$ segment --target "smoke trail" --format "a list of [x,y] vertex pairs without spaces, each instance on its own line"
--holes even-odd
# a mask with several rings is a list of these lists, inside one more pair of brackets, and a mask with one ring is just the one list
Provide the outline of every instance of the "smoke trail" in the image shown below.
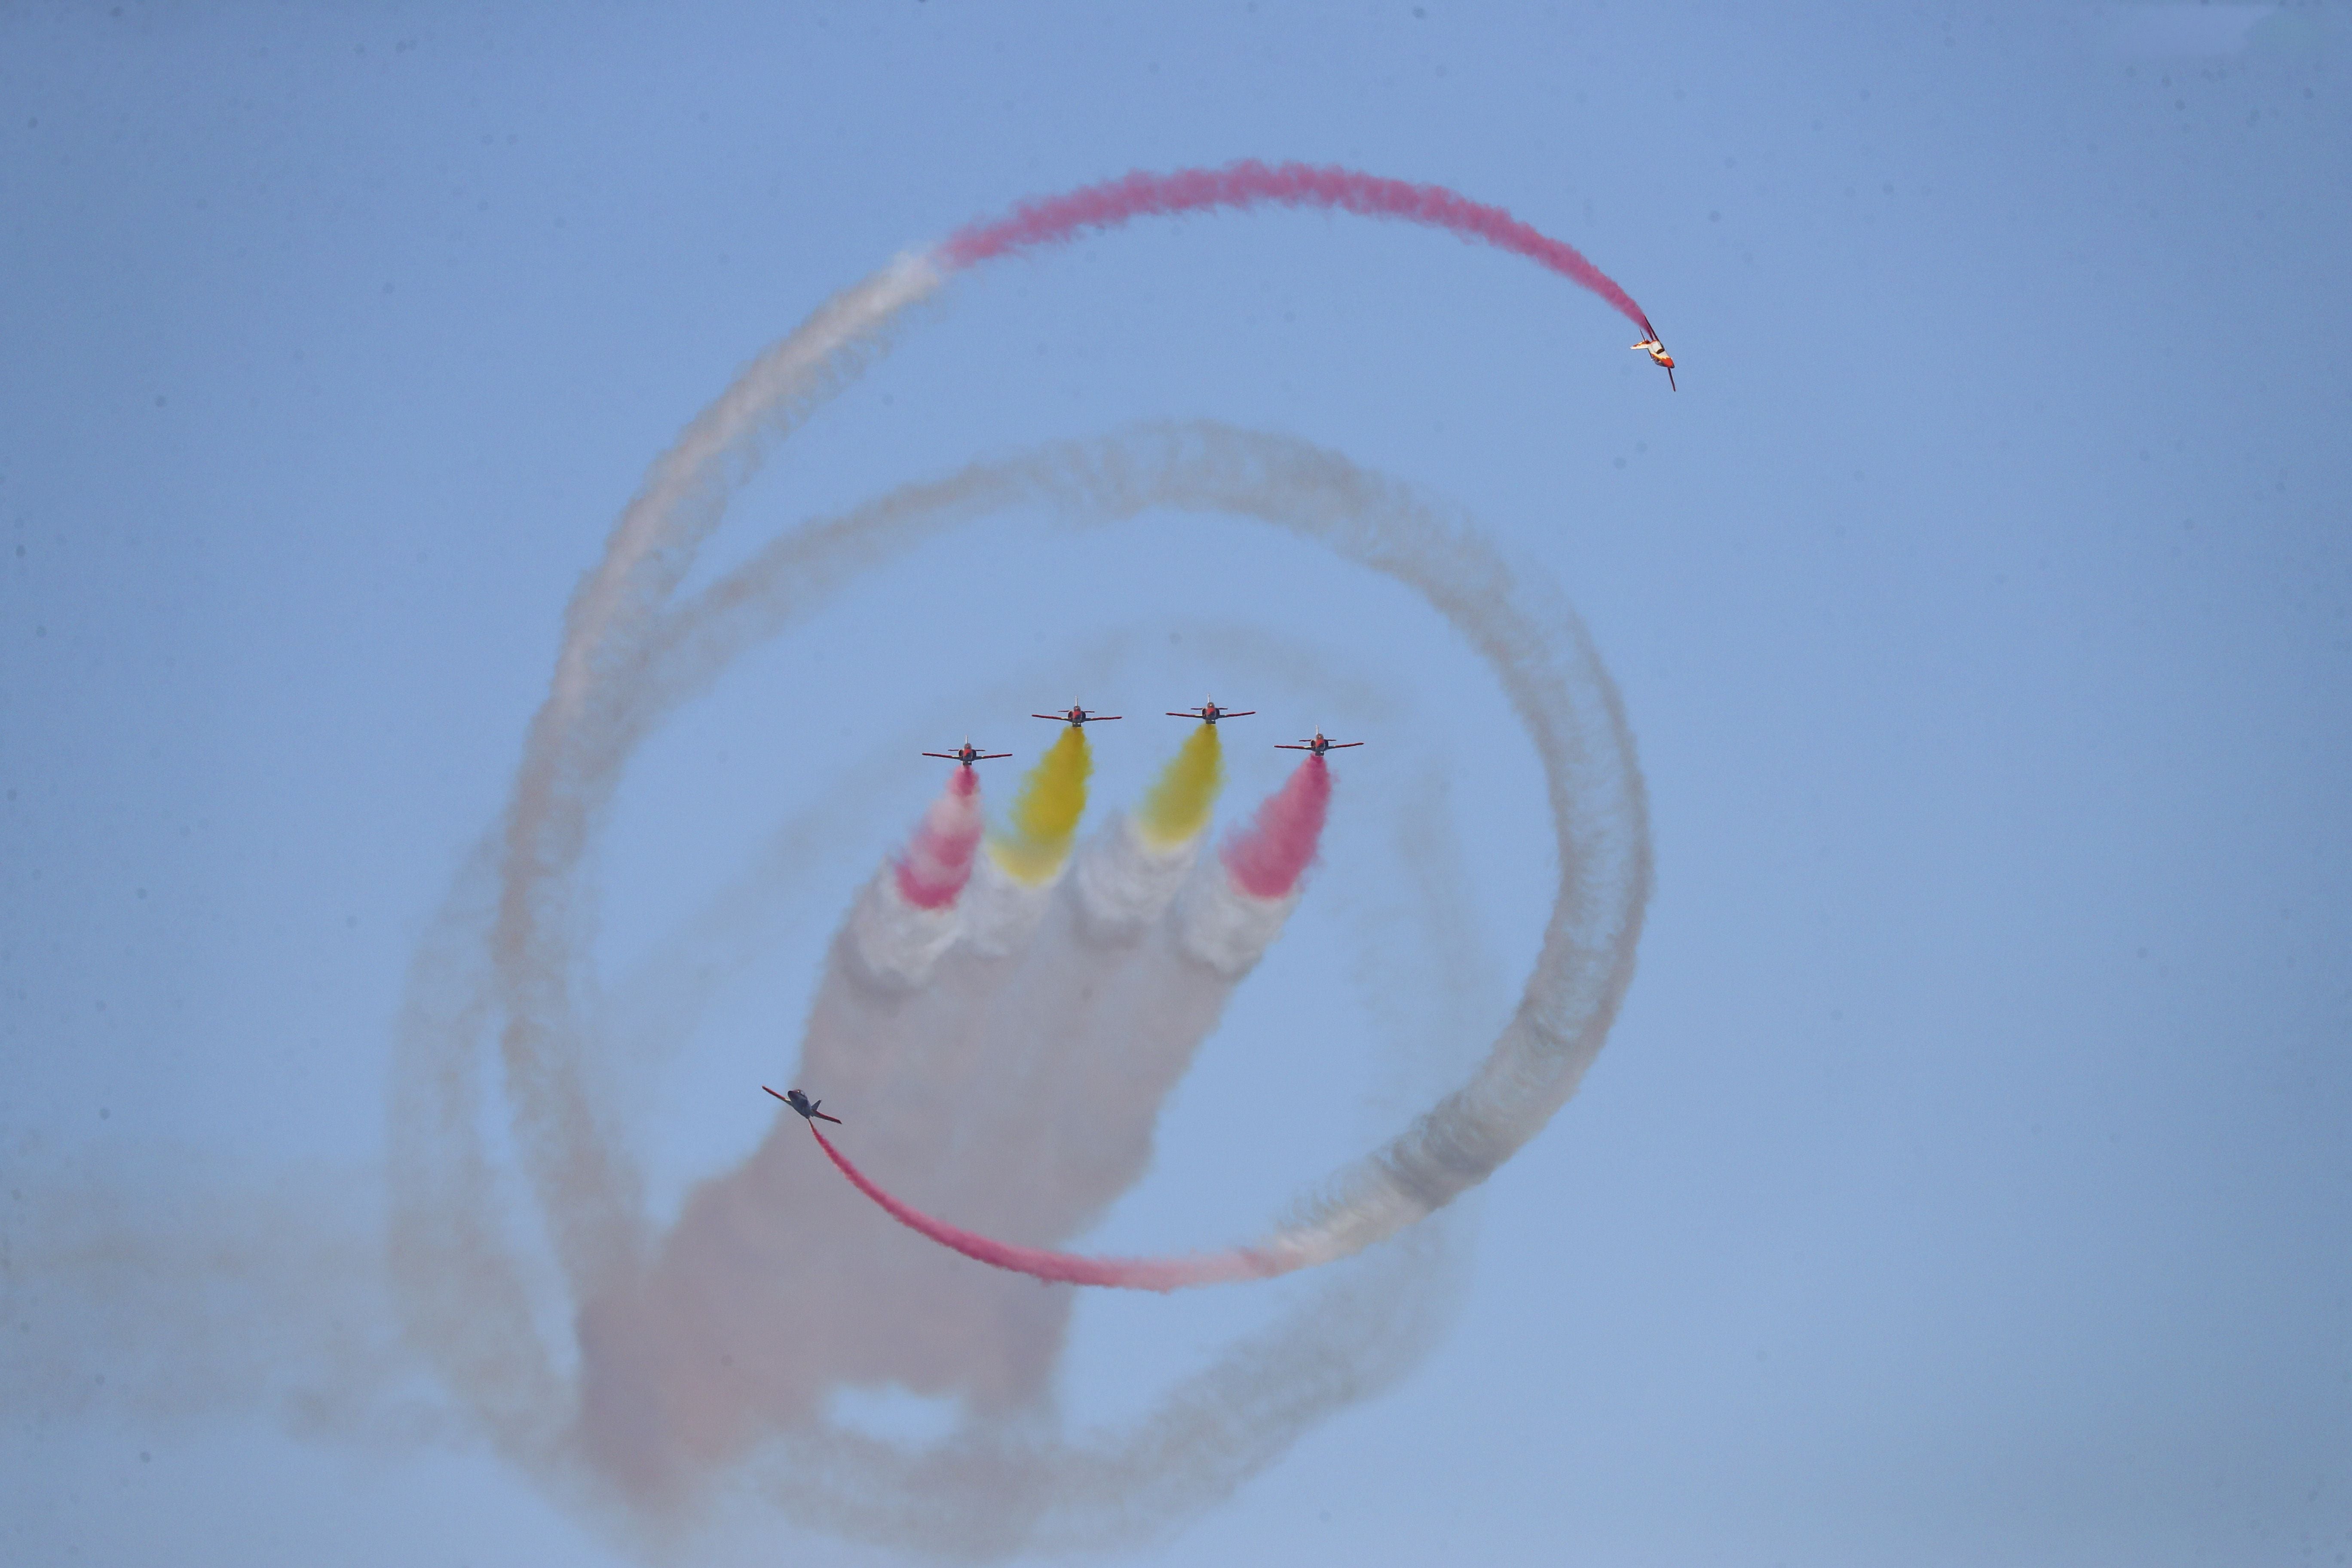
[[1086,805],[1091,757],[1083,729],[1074,725],[1066,727],[1042,760],[1026,774],[1011,816],[1010,827],[990,838],[990,852],[999,866],[1017,880],[1034,887],[1048,880],[1061,869]]
[[1221,858],[1237,887],[1256,898],[1273,900],[1287,897],[1315,855],[1328,809],[1331,786],[1328,771],[1323,756],[1312,753],[1300,763],[1282,790],[1262,805],[1250,831],[1226,846]]
[[1142,805],[1137,825],[1147,845],[1165,851],[1194,839],[1205,827],[1223,779],[1221,743],[1215,724],[1204,723],[1197,727],[1152,784]]
[[870,279],[841,292],[750,366],[656,463],[614,529],[603,561],[573,597],[549,698],[533,719],[505,822],[497,921],[489,936],[504,1024],[499,1039],[520,1146],[568,1273],[576,1278],[626,1270],[645,1248],[638,1176],[618,1155],[625,1142],[604,1120],[582,1073],[567,947],[579,913],[571,906],[575,868],[617,774],[603,756],[627,733],[597,708],[617,685],[658,605],[675,592],[700,541],[716,526],[733,487],[745,480],[772,447],[881,353],[897,317],[940,286],[940,273],[922,258],[903,258]]
[[1082,231],[1116,227],[1140,215],[1171,215],[1225,207],[1244,209],[1264,204],[1328,208],[1433,226],[1527,258],[1598,295],[1652,336],[1647,316],[1627,293],[1573,247],[1539,232],[1499,207],[1475,203],[1444,187],[1383,178],[1343,167],[1244,160],[1214,169],[1189,169],[1162,174],[1137,171],[1118,179],[1021,204],[1007,216],[966,226],[953,234],[936,254],[950,267],[964,268],[1014,251],[1071,240]]
[[855,906],[847,927],[848,947],[863,975],[887,990],[910,991],[926,984],[938,962],[961,932],[956,905],[970,882],[982,830],[976,772],[958,766],[911,837],[903,855],[868,884]]
[[1051,1282],[1167,1291],[1183,1287],[1268,1277],[1284,1270],[1270,1258],[1258,1268],[1255,1256],[1244,1249],[1197,1259],[1090,1258],[1001,1242],[953,1226],[914,1209],[872,1182],[812,1122],[808,1128],[833,1163],[862,1193],[904,1226],[965,1256],[995,1268]]
[[933,804],[897,867],[896,886],[908,903],[925,910],[938,910],[953,904],[971,875],[974,851],[981,839],[982,826],[977,804],[978,775],[972,769],[958,766],[940,798]]

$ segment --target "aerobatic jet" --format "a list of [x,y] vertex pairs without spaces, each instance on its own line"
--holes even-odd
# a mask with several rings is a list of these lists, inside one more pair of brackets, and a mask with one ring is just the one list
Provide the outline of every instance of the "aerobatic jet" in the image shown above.
[[794,1089],[782,1094],[763,1085],[764,1090],[785,1103],[793,1110],[811,1121],[821,1121],[840,1124],[842,1120],[820,1110],[822,1100],[812,1100],[801,1090]]
[[1670,390],[1675,390],[1674,373],[1675,362],[1664,349],[1653,328],[1649,336],[1631,347],[1637,351],[1647,353],[1654,363],[1665,370],[1669,377]]
[[1212,725],[1216,724],[1221,719],[1253,715],[1255,710],[1232,710],[1222,709],[1211,699],[1196,709],[1180,711],[1171,710],[1166,716],[1192,718]]
[[1319,756],[1333,749],[1345,749],[1355,746],[1360,746],[1364,742],[1338,742],[1328,740],[1318,729],[1311,740],[1304,740],[1297,743],[1277,743],[1277,749],[1294,749],[1310,752]]
[[1066,722],[1074,727],[1080,727],[1088,722],[1115,721],[1123,717],[1118,715],[1106,715],[1085,710],[1075,702],[1066,711],[1056,713],[1033,713],[1031,717]]
[[986,753],[978,751],[967,739],[957,752],[949,753],[922,752],[923,756],[958,761],[964,769],[970,770],[975,762],[982,760],[994,760],[1010,757],[1013,753]]

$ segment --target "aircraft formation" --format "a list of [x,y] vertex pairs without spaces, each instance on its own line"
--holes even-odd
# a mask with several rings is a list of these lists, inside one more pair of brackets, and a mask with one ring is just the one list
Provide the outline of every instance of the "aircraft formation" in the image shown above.
[[[763,1089],[812,1124],[821,1121],[840,1124],[840,1119],[822,1111],[821,1103],[796,1088],[781,1092],[762,1084]],[[1118,721],[1123,716],[1089,710],[1075,700],[1062,710],[1033,713],[1030,717],[1077,728],[1092,722]],[[1212,727],[1226,720],[1255,716],[1255,710],[1228,710],[1209,698],[1194,708],[1168,711],[1167,716],[1192,720]],[[969,771],[979,762],[1008,758],[1012,753],[984,752],[967,737],[960,746],[950,752],[923,752],[921,755],[957,763],[961,769]],[[1276,749],[1303,751],[1319,758],[1330,751],[1360,746],[1365,742],[1333,741],[1318,729],[1312,735],[1293,742],[1276,742]]]
[[[1090,710],[1075,702],[1063,711],[1033,713],[1031,717],[1078,728],[1091,722],[1112,721],[1124,717]],[[1192,719],[1212,726],[1226,719],[1254,716],[1256,710],[1234,710],[1221,707],[1212,698],[1196,707],[1182,710],[1169,710],[1166,716]],[[978,761],[1006,759],[1013,753],[993,753],[982,751],[967,737],[958,749],[945,752],[922,752],[923,756],[958,762],[962,768],[970,771]],[[1361,742],[1337,742],[1327,739],[1318,729],[1311,739],[1303,738],[1297,743],[1277,743],[1276,749],[1305,750],[1319,756],[1331,750],[1362,745]]]

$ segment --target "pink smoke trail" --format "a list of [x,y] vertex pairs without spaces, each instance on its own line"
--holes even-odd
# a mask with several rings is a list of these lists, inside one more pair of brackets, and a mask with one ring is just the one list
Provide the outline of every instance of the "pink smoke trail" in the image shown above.
[[811,1121],[810,1131],[837,1168],[863,1194],[907,1227],[982,1264],[1050,1282],[1169,1292],[1178,1289],[1272,1277],[1299,1266],[1256,1248],[1239,1248],[1218,1254],[1173,1259],[1095,1258],[1001,1242],[961,1228],[915,1209],[872,1182]]
[[1477,203],[1444,187],[1389,179],[1339,166],[1244,160],[1213,169],[1189,169],[1162,174],[1137,171],[1118,179],[1018,204],[1009,216],[968,226],[949,237],[936,255],[951,267],[963,268],[1017,250],[1071,240],[1080,230],[1116,227],[1139,216],[1180,214],[1223,207],[1245,208],[1263,204],[1328,208],[1444,228],[1466,241],[1480,241],[1527,258],[1591,290],[1654,338],[1647,316],[1624,289],[1570,245],[1547,236],[1499,207]]
[[1321,754],[1311,754],[1303,760],[1281,790],[1262,803],[1249,829],[1234,838],[1222,851],[1223,861],[1235,886],[1252,896],[1270,900],[1286,898],[1315,857],[1326,818],[1331,788],[1329,772]]
[[977,800],[978,776],[971,768],[958,767],[942,795],[930,805],[895,869],[898,889],[909,903],[925,910],[940,910],[955,902],[969,879],[983,825]]

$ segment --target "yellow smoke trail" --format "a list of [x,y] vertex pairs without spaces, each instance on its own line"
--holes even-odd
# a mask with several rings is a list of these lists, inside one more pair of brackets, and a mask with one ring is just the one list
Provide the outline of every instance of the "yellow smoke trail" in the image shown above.
[[998,866],[1017,879],[1034,886],[1046,881],[1061,868],[1085,807],[1092,758],[1082,729],[1070,725],[1025,777],[1012,811],[1010,827],[991,837],[989,849]]
[[1198,726],[1174,758],[1164,768],[1144,798],[1138,823],[1146,842],[1157,849],[1167,849],[1192,839],[1203,830],[1223,781],[1221,743],[1214,724],[1203,723]]

